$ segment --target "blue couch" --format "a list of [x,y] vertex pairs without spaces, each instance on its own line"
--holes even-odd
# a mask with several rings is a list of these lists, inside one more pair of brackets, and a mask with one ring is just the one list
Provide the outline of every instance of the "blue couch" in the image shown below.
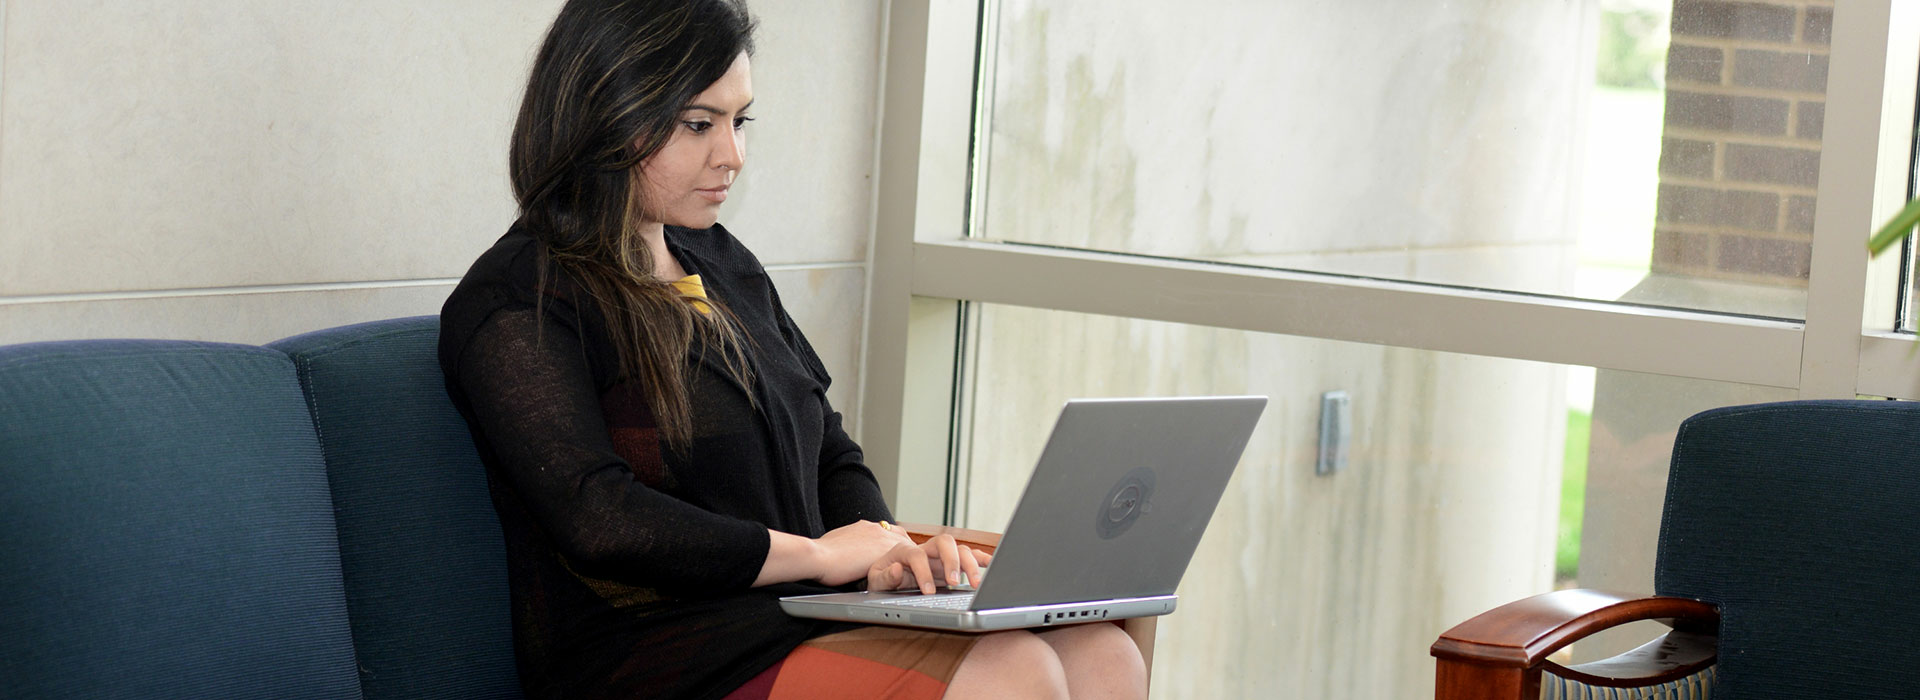
[[0,695],[9,698],[517,698],[502,541],[482,470],[465,424],[447,399],[435,356],[437,318],[417,317],[335,328],[259,346],[152,340],[53,342],[0,347],[0,631]]

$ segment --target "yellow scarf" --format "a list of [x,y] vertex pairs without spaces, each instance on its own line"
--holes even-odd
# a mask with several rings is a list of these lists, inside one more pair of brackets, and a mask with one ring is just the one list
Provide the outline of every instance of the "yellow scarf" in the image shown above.
[[704,315],[711,315],[712,311],[711,306],[704,301],[707,297],[702,280],[699,275],[695,274],[670,283],[673,288],[684,297],[689,297],[690,302],[698,312]]

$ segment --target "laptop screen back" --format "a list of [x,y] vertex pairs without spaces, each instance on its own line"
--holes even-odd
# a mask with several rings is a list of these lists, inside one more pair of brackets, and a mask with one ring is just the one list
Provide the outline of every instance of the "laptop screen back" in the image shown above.
[[993,570],[974,601],[973,610],[1167,594],[1174,593],[1267,401],[1264,396],[1144,399],[1094,399],[1069,401],[1058,421],[995,555]]

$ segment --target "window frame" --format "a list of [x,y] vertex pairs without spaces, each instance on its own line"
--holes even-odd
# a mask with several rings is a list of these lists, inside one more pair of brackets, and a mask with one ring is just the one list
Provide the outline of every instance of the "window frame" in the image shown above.
[[1804,398],[1850,398],[1861,395],[1920,400],[1920,340],[1896,329],[1900,255],[1868,260],[1863,241],[1872,228],[1905,204],[1914,151],[1915,86],[1920,80],[1920,4],[1890,0],[1849,0],[1834,7],[1825,127],[1804,322],[1392,281],[967,239],[983,142],[990,42],[995,0],[893,0],[887,4],[881,107],[859,432],[867,458],[902,518],[951,522],[957,513],[953,491],[966,412],[966,303],[986,302],[1787,388]]

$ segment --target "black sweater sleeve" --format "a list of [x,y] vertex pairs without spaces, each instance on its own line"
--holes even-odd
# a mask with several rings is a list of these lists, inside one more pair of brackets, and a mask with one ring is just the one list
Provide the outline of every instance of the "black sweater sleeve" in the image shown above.
[[579,574],[640,586],[675,589],[736,589],[750,586],[764,563],[770,542],[767,529],[757,523],[710,512],[643,485],[614,450],[579,331],[563,322],[568,313],[536,313],[531,304],[504,306],[489,313],[457,352],[457,383],[471,410],[474,427],[535,523],[548,534],[555,548]]
[[834,410],[824,394],[832,379],[817,354],[784,308],[777,291],[769,280],[776,320],[784,339],[821,386],[819,397],[823,419],[823,432],[818,464],[818,494],[823,524],[829,530],[861,520],[878,521],[891,520],[892,516],[875,477],[865,464],[862,450],[844,430],[842,414]]

